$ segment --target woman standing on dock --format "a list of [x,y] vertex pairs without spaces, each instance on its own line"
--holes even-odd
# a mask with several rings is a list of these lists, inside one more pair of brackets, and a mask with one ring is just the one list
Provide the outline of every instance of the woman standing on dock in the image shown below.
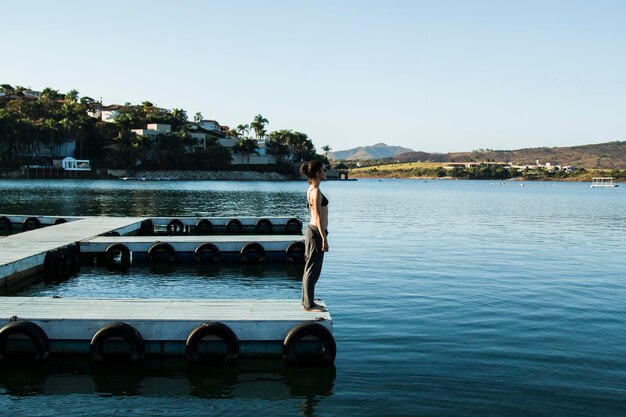
[[310,215],[310,222],[305,233],[305,265],[302,286],[302,304],[304,309],[308,311],[319,312],[326,311],[325,308],[314,303],[314,287],[319,278],[323,263],[324,253],[328,251],[327,231],[328,223],[328,199],[321,193],[320,186],[321,181],[326,179],[327,174],[327,170],[321,160],[313,160],[306,163],[302,164],[300,170],[308,179],[309,183],[309,187],[307,191],[307,199]]

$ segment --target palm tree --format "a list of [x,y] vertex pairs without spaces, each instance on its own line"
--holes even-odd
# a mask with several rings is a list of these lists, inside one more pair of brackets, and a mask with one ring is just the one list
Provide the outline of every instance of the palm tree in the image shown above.
[[203,115],[199,112],[197,112],[194,117],[194,122],[197,123],[201,122],[203,119]]
[[79,93],[77,90],[73,89],[69,91],[64,95],[65,101],[67,103],[76,103],[78,100]]
[[97,103],[93,98],[86,96],[80,98],[80,103],[86,106],[89,111],[92,111]]
[[22,86],[17,86],[17,84],[14,88],[14,92],[17,96],[21,97],[24,96],[24,92],[28,89]]
[[58,91],[47,87],[42,90],[39,96],[39,101],[43,104],[45,109],[48,110],[54,106],[54,102],[62,97]]
[[309,139],[307,134],[300,132],[292,132],[290,136],[290,142],[289,144],[291,149],[297,156],[300,161],[308,160],[315,157],[316,153],[315,148],[310,138]]
[[41,126],[42,132],[45,136],[44,142],[50,145],[56,143],[60,135],[60,130],[61,122],[51,118],[47,118],[42,121]]
[[283,142],[278,132],[271,132],[267,141],[266,142],[266,146],[269,153],[274,155],[277,162],[282,161],[289,153],[289,148],[287,144]]
[[293,145],[294,141],[294,134],[291,130],[283,129],[282,130],[270,132],[270,133],[266,142],[268,147],[268,151],[276,156],[276,160],[281,160],[288,156],[295,156],[296,152]]
[[124,130],[119,133],[118,137],[114,139],[115,146],[111,155],[110,164],[114,166],[129,169],[133,169],[145,158],[150,146],[149,140],[143,136],[138,136],[134,133]]
[[186,111],[183,109],[176,108],[171,111],[172,127],[172,131],[176,132],[182,130],[185,126],[187,122],[188,118]]
[[12,95],[14,92],[14,88],[9,84],[0,84],[0,92],[4,92],[7,95]]
[[241,136],[246,136],[250,129],[250,126],[247,124],[239,124],[235,129],[239,134]]
[[120,111],[118,115],[115,117],[114,122],[120,127],[120,131],[130,131],[131,127],[132,127],[133,119],[130,113],[126,111]]
[[269,123],[269,121],[260,114],[259,114],[254,117],[254,121],[250,124],[250,128],[255,131],[255,136],[256,134],[257,139],[262,139],[264,134],[265,134],[265,125]]
[[326,145],[322,147],[322,149],[325,153],[326,158],[328,159],[328,152],[333,149],[328,145]]
[[249,165],[250,157],[251,154],[259,154],[258,150],[259,148],[258,143],[256,140],[249,138],[243,137],[239,138],[233,148],[236,153],[247,156],[247,165]]
[[235,138],[239,138],[240,136],[240,132],[235,129],[231,128],[226,132],[226,136],[228,137]]

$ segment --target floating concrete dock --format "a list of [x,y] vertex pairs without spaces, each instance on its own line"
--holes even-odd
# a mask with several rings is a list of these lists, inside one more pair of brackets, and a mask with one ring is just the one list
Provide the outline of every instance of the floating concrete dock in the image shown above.
[[40,228],[2,238],[0,238],[0,286],[11,281],[43,270],[46,256],[49,252],[64,248],[86,239],[95,237],[113,230],[121,234],[131,233],[139,228],[142,218],[126,217],[90,217],[60,224],[50,227]]
[[[208,360],[231,361],[241,357],[282,357],[288,363],[332,364],[335,358],[336,346],[332,333],[332,318],[328,312],[308,312],[303,310],[298,300],[200,300],[39,298],[35,297],[0,297],[0,360],[12,355],[26,355],[41,360],[49,356],[86,355],[99,362],[120,354],[132,360],[142,360],[145,356],[164,357],[183,357],[196,361]],[[69,218],[0,215],[0,232],[11,233],[14,223],[20,224],[23,232],[0,238],[0,286],[42,270],[61,276],[61,272],[76,267],[82,257],[104,258],[108,262],[129,263],[133,260],[210,262],[234,260],[251,263],[268,260],[303,261],[304,241],[295,235],[301,235],[302,223],[293,218],[182,218],[102,217]],[[155,226],[165,227],[166,235],[155,234]],[[250,235],[242,234],[247,230],[253,231]]]
[[302,222],[296,218],[282,217],[239,217],[235,218],[231,217],[151,217],[147,219],[153,226],[151,233],[142,233],[145,234],[164,234],[173,235],[190,234],[201,235],[226,234],[302,234]]
[[[130,359],[139,360],[147,356],[186,357],[191,360],[215,359],[213,348],[217,351],[217,359],[229,361],[241,357],[282,357],[290,363],[310,362],[318,364],[331,364],[335,359],[336,347],[332,332],[332,318],[329,312],[308,312],[303,310],[299,300],[240,300],[100,299],[16,297],[0,297],[0,359],[12,354],[29,353],[37,359],[44,359],[49,356],[90,355],[92,359],[100,361],[115,353],[126,352]],[[210,347],[217,342],[222,348]],[[310,350],[315,354],[307,354],[307,343]]]
[[293,235],[266,235],[244,236],[239,235],[197,236],[180,235],[163,237],[147,236],[104,236],[87,239],[81,242],[80,247],[82,256],[99,255],[107,261],[114,256],[121,256],[120,262],[124,262],[123,258],[132,255],[132,261],[142,261],[199,262],[240,261],[250,263],[254,263],[266,261],[287,261],[293,263],[303,262],[304,252],[304,243],[302,239],[294,240]]
[[0,235],[10,233],[14,231],[23,231],[36,229],[42,227],[56,225],[77,220],[84,219],[84,217],[72,216],[60,217],[62,216],[41,216],[19,215],[6,215],[0,214]]
[[[246,218],[156,217],[152,218],[132,217],[72,217],[0,215],[5,231],[11,230],[13,224],[21,224],[26,231],[0,238],[0,285],[4,285],[21,278],[42,271],[49,277],[61,277],[72,273],[82,258],[94,257],[108,266],[118,262],[126,267],[134,261],[169,262],[218,262],[238,261],[252,263],[269,261],[276,262],[301,263],[304,258],[304,244],[302,239],[294,236],[301,233],[302,224],[298,219],[285,217],[259,218]],[[154,235],[155,224],[166,228],[168,234]],[[242,230],[253,230],[251,235],[240,234]],[[279,229],[290,234],[270,234]]]
[[[198,235],[229,234],[302,234],[302,223],[299,219],[291,217],[201,217],[193,216],[189,217],[172,216],[168,217],[142,217],[143,225],[134,232],[141,235],[175,235],[194,234]],[[0,214],[0,235],[16,233],[64,223],[70,221],[85,219],[85,216],[51,216],[29,215]]]

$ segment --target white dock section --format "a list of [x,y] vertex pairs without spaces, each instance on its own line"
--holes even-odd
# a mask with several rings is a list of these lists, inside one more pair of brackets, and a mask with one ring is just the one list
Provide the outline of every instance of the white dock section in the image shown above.
[[12,223],[17,224],[22,224],[26,219],[31,218],[36,218],[39,222],[41,226],[46,226],[55,225],[57,221],[64,220],[68,222],[84,219],[86,216],[57,216],[35,215],[27,215],[5,214],[0,214],[0,217],[4,217],[11,221]]
[[145,218],[152,221],[156,225],[166,225],[173,220],[179,220],[185,225],[190,226],[194,226],[199,222],[203,220],[210,221],[213,226],[226,226],[231,221],[236,220],[243,226],[255,226],[259,220],[266,220],[270,221],[272,225],[284,225],[291,220],[298,220],[291,217],[203,217],[197,216],[193,217],[183,216],[171,216],[169,217],[153,217]]
[[0,284],[5,283],[10,278],[14,278],[31,273],[42,268],[46,252],[114,230],[118,230],[120,234],[129,233],[139,228],[140,222],[144,219],[133,217],[91,217],[80,220],[70,221],[50,227],[42,228],[0,238]]
[[121,321],[134,327],[141,335],[145,341],[175,341],[184,342],[194,328],[203,323],[211,321],[218,321],[228,326],[235,334],[240,341],[282,341],[291,328],[302,322],[315,321],[332,332],[332,319],[329,312],[308,312],[303,310],[300,301],[279,299],[271,300],[220,299],[214,300],[180,299],[90,299],[68,298],[14,297],[0,297],[0,327],[6,324],[11,317],[34,322],[44,330],[50,340],[89,341],[102,326],[112,322]]
[[179,235],[175,236],[98,236],[81,242],[81,253],[103,253],[113,244],[123,244],[132,252],[147,252],[155,243],[166,243],[171,245],[179,252],[189,252],[193,253],[198,246],[205,243],[212,243],[222,252],[239,252],[247,243],[259,243],[268,252],[284,252],[295,241],[299,241],[304,239],[294,239],[294,235],[208,235],[204,236],[190,235]]

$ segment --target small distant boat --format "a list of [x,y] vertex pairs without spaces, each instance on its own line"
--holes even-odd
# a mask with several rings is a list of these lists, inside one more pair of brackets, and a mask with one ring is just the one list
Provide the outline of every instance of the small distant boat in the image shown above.
[[593,177],[592,180],[591,188],[604,188],[619,187],[617,186],[619,185],[614,183],[615,178],[613,177]]
[[120,180],[128,181],[129,180],[140,180],[144,181],[148,178],[144,177],[119,177]]

